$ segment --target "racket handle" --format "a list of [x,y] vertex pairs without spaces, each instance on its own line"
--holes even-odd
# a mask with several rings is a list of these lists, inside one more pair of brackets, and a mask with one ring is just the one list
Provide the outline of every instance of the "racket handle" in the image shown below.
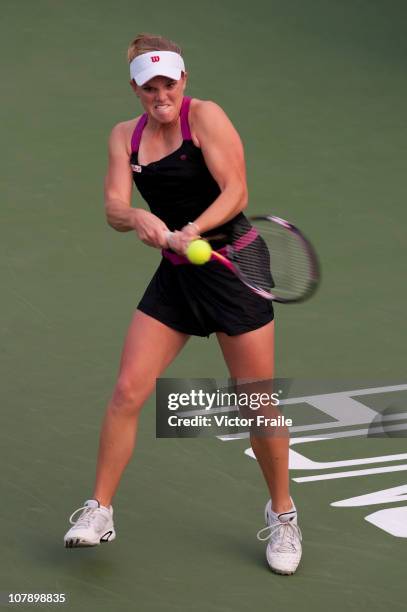
[[235,267],[232,262],[220,253],[216,251],[212,251],[211,258],[212,261],[217,261],[233,272],[235,272]]

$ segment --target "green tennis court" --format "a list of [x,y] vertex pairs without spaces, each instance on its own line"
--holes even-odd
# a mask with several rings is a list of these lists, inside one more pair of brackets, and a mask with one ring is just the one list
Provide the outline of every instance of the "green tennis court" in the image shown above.
[[[1,332],[2,408],[1,446],[2,554],[0,577],[1,604],[7,602],[7,593],[66,593],[66,609],[81,611],[135,610],[139,612],[239,612],[274,609],[322,611],[404,609],[407,506],[405,422],[407,392],[405,336],[406,162],[406,4],[400,0],[307,0],[164,2],[28,0],[3,0],[0,44],[3,68],[0,111],[3,128],[2,167],[2,309]],[[263,508],[267,496],[260,471],[248,453],[248,439],[155,439],[155,397],[145,405],[135,454],[114,501],[117,540],[113,545],[71,551],[62,547],[68,517],[91,493],[101,420],[116,378],[123,339],[134,309],[159,260],[159,253],[141,244],[134,235],[115,232],[104,222],[103,180],[107,159],[107,137],[113,125],[140,113],[130,85],[126,57],[127,43],[142,31],[164,34],[181,43],[186,58],[190,96],[218,101],[227,112],[244,139],[252,214],[268,212],[287,218],[304,230],[320,254],[324,282],[316,296],[304,305],[276,306],[276,376],[298,379],[371,381],[315,405],[305,402],[315,418],[315,429],[295,432],[291,485],[304,537],[304,556],[298,572],[290,578],[271,574],[255,532],[263,526]],[[216,339],[192,339],[165,376],[182,378],[227,377]],[[332,420],[333,405],[361,418],[322,430],[333,435],[322,440],[320,424]],[[142,204],[135,192],[134,205]]]

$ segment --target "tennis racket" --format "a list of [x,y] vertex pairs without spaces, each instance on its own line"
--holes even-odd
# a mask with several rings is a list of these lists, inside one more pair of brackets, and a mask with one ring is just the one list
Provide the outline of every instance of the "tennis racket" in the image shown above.
[[[294,303],[306,300],[315,292],[320,281],[320,268],[315,250],[299,229],[284,219],[270,215],[249,217],[251,228],[237,226],[228,237],[228,244],[212,252],[211,261],[216,261],[237,275],[240,280],[255,293],[266,299],[282,303]],[[208,235],[204,237],[211,243],[222,239],[222,235]]]

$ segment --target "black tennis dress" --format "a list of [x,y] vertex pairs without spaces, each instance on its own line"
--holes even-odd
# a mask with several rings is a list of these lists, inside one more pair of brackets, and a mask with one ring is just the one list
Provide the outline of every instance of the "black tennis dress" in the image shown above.
[[[257,329],[274,319],[272,302],[258,296],[249,289],[230,271],[214,260],[198,267],[189,263],[178,263],[186,258],[171,258],[171,251],[163,250],[161,262],[138,305],[138,309],[174,329],[191,335],[206,336],[219,330],[233,336]],[[138,161],[138,151],[143,130],[147,122],[147,114],[142,115],[136,126],[132,138],[132,150],[130,161],[135,184],[153,214],[161,218],[171,231],[179,230],[189,222],[194,220],[213,203],[220,193],[219,187],[206,166],[202,152],[192,141],[188,121],[190,98],[184,97],[180,113],[180,119],[183,141],[180,148],[159,160],[146,165],[140,165]],[[241,212],[231,220],[216,228],[216,234],[231,236],[234,229],[249,230],[251,226],[246,217]],[[214,234],[213,228],[208,234]]]

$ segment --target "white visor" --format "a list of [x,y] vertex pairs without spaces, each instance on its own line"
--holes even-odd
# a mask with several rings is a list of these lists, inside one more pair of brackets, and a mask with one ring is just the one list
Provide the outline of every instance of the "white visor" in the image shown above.
[[140,86],[144,84],[151,79],[157,76],[164,76],[176,80],[180,80],[182,72],[185,72],[185,66],[182,57],[177,53],[169,51],[154,51],[140,55],[133,59],[130,65],[130,76]]

